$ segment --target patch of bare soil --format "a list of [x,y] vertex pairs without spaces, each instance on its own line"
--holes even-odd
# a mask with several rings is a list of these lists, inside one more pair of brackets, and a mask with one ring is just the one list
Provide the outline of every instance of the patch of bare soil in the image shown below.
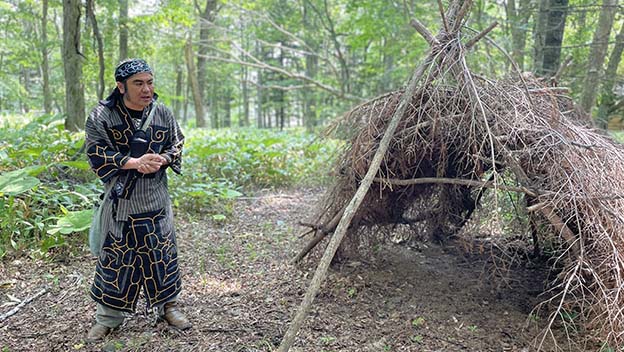
[[[180,301],[195,327],[189,332],[174,331],[162,323],[153,324],[142,307],[103,342],[96,344],[85,343],[84,338],[93,321],[95,305],[88,296],[95,262],[84,250],[82,255],[66,257],[62,262],[35,261],[28,258],[11,259],[0,264],[0,316],[14,308],[19,302],[46,288],[45,294],[24,306],[14,315],[0,322],[0,351],[272,351],[277,347],[303,297],[316,266],[315,262],[308,260],[296,267],[287,263],[306,242],[296,236],[304,230],[296,224],[310,213],[320,190],[284,190],[259,192],[256,196],[238,200],[233,217],[223,224],[201,219],[191,220],[177,219],[184,288]],[[532,338],[544,322],[530,314],[543,288],[545,273],[538,268],[513,269],[504,281],[494,277],[487,258],[463,256],[450,248],[422,242],[417,249],[388,244],[373,253],[338,264],[331,270],[300,332],[293,351],[533,351]],[[566,350],[581,351],[569,346],[560,346]],[[544,345],[544,351],[552,350],[552,346]]]

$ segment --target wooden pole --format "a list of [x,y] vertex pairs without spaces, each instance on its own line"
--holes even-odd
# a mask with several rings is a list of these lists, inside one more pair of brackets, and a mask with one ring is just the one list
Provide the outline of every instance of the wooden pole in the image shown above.
[[[288,352],[294,341],[297,334],[326,275],[329,265],[348,229],[354,216],[368,191],[377,173],[400,121],[404,114],[416,91],[419,82],[428,68],[436,61],[440,50],[439,46],[434,46],[430,50],[422,65],[417,68],[411,78],[391,119],[365,176],[362,180],[354,196],[345,209],[344,213],[321,259],[302,302],[277,351],[278,352]],[[472,0],[455,0],[450,6],[446,17],[454,30],[458,30],[458,25],[466,14]],[[447,33],[441,32],[438,36],[443,37]],[[439,42],[441,38],[434,38]],[[429,82],[434,77],[429,77]]]
[[352,199],[345,209],[344,213],[323,255],[312,279],[309,287],[296,315],[284,337],[277,351],[278,352],[285,352],[289,351],[319,289],[321,284],[324,280],[329,266],[336,252],[350,225],[353,218],[369,189],[378,171],[380,165],[402,117],[416,90],[417,85],[426,69],[433,61],[433,55],[430,53],[427,57],[426,61],[415,71],[385,132],[366,174]]

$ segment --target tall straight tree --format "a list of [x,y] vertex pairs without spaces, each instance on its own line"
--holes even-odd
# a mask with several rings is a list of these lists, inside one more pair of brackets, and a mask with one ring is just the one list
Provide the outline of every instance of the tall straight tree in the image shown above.
[[184,101],[183,96],[183,69],[182,65],[176,65],[176,80],[175,95],[175,99],[173,102],[173,113],[176,118],[180,118],[181,114],[182,101]]
[[208,42],[210,34],[210,29],[216,17],[217,11],[217,0],[207,0],[203,9],[200,7],[199,3],[195,0],[195,6],[200,15],[199,24],[200,33],[199,34],[199,41],[197,53],[198,53],[197,60],[197,79],[199,86],[199,92],[201,100],[199,102],[200,104],[204,104],[205,98],[206,67],[207,59],[206,57],[208,52]]
[[188,75],[194,103],[195,108],[196,126],[199,127],[206,127],[206,124],[203,107],[196,70],[191,38],[190,34],[186,41],[185,50],[185,59],[187,67]]
[[563,40],[568,8],[568,0],[540,0],[538,14],[534,34],[534,44],[533,71],[541,76],[551,76],[555,74],[559,68],[561,57],[561,48]]
[[52,109],[52,96],[49,81],[49,68],[48,45],[47,32],[48,0],[43,0],[42,3],[41,34],[41,46],[42,60],[41,71],[43,83],[43,87],[42,88],[43,92],[44,109],[45,113],[50,113]]
[[602,83],[599,107],[596,119],[597,124],[601,127],[605,128],[608,123],[608,119],[610,111],[615,103],[615,95],[613,91],[617,75],[617,69],[621,61],[624,50],[624,22],[620,26],[620,31],[616,37],[616,42],[610,55],[607,68],[605,72],[605,78]]
[[[242,112],[238,120],[240,127],[249,126],[250,124],[250,110],[249,87],[248,83],[249,79],[249,68],[245,65],[240,65],[239,75],[240,73],[240,87],[242,99],[241,106],[242,104]],[[250,48],[249,31],[247,30],[248,24],[241,12],[239,16],[239,30],[240,35],[239,39],[242,45],[243,49],[248,51]],[[240,55],[243,56],[242,52]]]
[[604,0],[602,6],[599,18],[598,27],[594,33],[587,65],[588,69],[585,77],[581,99],[581,106],[586,112],[590,113],[594,105],[598,90],[599,83],[602,77],[604,64],[607,52],[609,39],[617,8],[617,0]]
[[[263,85],[264,83],[264,75],[262,69],[258,69],[256,72],[256,107],[255,111],[256,115],[256,126],[259,128],[266,128],[264,117],[265,112],[264,105],[265,97]],[[264,55],[264,51],[262,48],[262,44],[256,41],[255,45],[256,57],[262,58]]]
[[128,0],[119,0],[119,59],[120,61],[128,58],[128,37],[129,33],[128,28]]
[[84,128],[85,120],[85,110],[84,87],[82,75],[82,55],[79,51],[80,43],[80,32],[81,0],[63,0],[63,63],[65,78],[65,111],[66,115],[65,124],[65,128],[70,131],[77,131]]
[[87,17],[92,26],[93,30],[93,34],[96,39],[97,43],[97,50],[99,69],[97,91],[97,95],[99,100],[103,99],[104,92],[105,88],[105,77],[104,79],[105,71],[104,48],[103,39],[99,29],[98,24],[95,13],[94,4],[94,0],[87,0],[86,7]]
[[[307,77],[314,80],[318,73],[318,54],[319,47],[316,30],[317,27],[316,18],[312,13],[312,6],[310,3],[311,0],[305,0],[302,9],[302,18],[306,48],[305,59],[305,73]],[[306,129],[311,130],[315,128],[318,124],[317,113],[317,95],[312,89],[303,89],[303,118]]]
[[531,0],[507,0],[506,7],[506,14],[512,40],[512,56],[522,71],[524,67],[524,53],[526,45],[526,40],[528,23],[531,13],[529,10],[531,2]]

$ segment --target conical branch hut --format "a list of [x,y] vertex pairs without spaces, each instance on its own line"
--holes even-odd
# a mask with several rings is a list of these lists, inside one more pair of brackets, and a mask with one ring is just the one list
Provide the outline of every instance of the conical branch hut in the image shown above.
[[550,286],[551,325],[563,308],[574,310],[583,324],[611,346],[624,346],[624,261],[624,148],[587,123],[587,117],[560,88],[548,86],[529,76],[514,72],[501,79],[491,79],[473,74],[465,61],[472,46],[486,34],[476,34],[473,38],[462,38],[463,11],[470,7],[464,2],[453,2],[444,19],[444,29],[435,37],[417,22],[413,23],[431,45],[430,53],[411,81],[411,87],[375,98],[352,109],[341,119],[338,129],[351,132],[345,151],[335,167],[335,181],[319,206],[315,222],[310,225],[314,237],[294,260],[299,260],[327,235],[333,235],[350,202],[363,183],[386,132],[404,99],[405,105],[372,181],[345,232],[350,242],[356,241],[372,227],[381,225],[427,223],[432,234],[444,239],[460,230],[480,204],[484,192],[494,189],[523,195],[525,211],[521,212],[535,223],[546,224],[546,231],[534,234],[533,245],[546,241],[557,244],[551,263],[559,273]]

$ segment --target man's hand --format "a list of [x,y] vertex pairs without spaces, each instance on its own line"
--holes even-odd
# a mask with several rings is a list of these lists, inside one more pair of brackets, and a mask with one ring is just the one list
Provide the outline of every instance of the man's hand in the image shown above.
[[135,169],[139,172],[145,174],[149,174],[157,172],[161,167],[167,163],[166,159],[160,155],[156,154],[149,153],[137,158],[132,158],[124,165],[123,169]]

